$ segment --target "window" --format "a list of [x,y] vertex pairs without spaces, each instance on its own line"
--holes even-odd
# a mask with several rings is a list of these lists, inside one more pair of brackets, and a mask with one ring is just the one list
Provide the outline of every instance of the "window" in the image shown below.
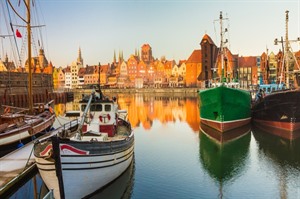
[[111,105],[109,104],[108,104],[104,105],[105,112],[106,111],[108,112],[111,111]]

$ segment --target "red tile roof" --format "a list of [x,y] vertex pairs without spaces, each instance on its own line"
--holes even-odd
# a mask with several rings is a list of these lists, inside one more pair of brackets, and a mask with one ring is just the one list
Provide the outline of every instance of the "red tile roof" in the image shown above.
[[201,44],[203,40],[206,40],[211,44],[215,45],[213,41],[210,37],[209,35],[205,34],[202,39],[201,42]]
[[201,63],[202,61],[202,55],[201,50],[194,50],[192,54],[190,56],[186,62],[187,63]]
[[256,57],[252,56],[248,56],[246,57],[239,57],[238,59],[238,63],[239,67],[250,66],[256,66]]

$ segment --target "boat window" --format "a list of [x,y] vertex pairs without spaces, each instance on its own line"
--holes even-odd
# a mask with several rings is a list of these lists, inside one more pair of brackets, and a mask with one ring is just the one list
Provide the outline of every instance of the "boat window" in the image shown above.
[[98,111],[102,111],[102,105],[101,104],[97,104],[96,107],[97,112]]
[[81,106],[81,111],[84,111],[86,107],[86,104],[85,104]]
[[96,111],[96,105],[91,105],[90,110],[91,111]]
[[104,107],[105,111],[108,111],[106,112],[111,111],[111,105],[110,104],[106,104]]
[[95,104],[91,106],[90,111],[102,111],[102,105],[100,104]]

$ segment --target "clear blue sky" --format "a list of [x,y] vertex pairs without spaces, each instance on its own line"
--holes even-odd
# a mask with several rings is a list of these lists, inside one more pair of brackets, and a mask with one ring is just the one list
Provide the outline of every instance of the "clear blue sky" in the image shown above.
[[[213,21],[218,19],[221,10],[224,17],[229,17],[229,47],[232,53],[247,56],[255,56],[260,55],[266,50],[266,46],[276,54],[281,46],[274,46],[274,39],[285,35],[285,11],[289,9],[289,39],[295,39],[300,36],[300,0],[43,0],[38,2],[43,12],[44,22],[46,26],[45,31],[47,35],[44,37],[46,44],[45,49],[47,58],[57,67],[70,65],[77,57],[80,46],[85,64],[91,65],[100,63],[104,64],[112,62],[114,50],[118,56],[119,51],[123,51],[125,60],[145,43],[150,44],[154,57],[159,58],[164,55],[168,60],[173,59],[177,62],[182,59],[187,59],[195,49],[200,49],[199,43],[206,32],[219,47],[219,25]],[[299,50],[299,44],[293,44],[293,51]]]

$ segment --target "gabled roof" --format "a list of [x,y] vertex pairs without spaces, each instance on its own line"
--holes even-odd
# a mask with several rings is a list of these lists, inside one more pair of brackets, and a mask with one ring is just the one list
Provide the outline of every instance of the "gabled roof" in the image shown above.
[[71,72],[70,67],[71,66],[68,66],[62,70],[64,71],[62,72],[66,73],[70,73]]
[[187,63],[201,63],[202,61],[202,55],[201,50],[194,50],[192,54],[190,56],[186,62]]
[[88,75],[94,74],[96,72],[95,67],[96,66],[86,66],[85,70],[85,74]]
[[187,60],[179,60],[179,64],[177,65],[182,65],[184,62],[185,64]]
[[109,69],[109,65],[101,65],[101,69],[100,73],[107,73]]
[[78,75],[83,76],[85,74],[86,70],[86,68],[80,68],[78,72]]
[[201,45],[203,41],[206,40],[207,40],[209,44],[211,44],[215,45],[213,41],[210,37],[209,35],[205,34],[202,39],[200,43]]
[[169,61],[166,61],[164,64],[164,66],[165,70],[169,69],[169,70],[173,68],[173,65],[175,65],[175,61],[173,60]]

